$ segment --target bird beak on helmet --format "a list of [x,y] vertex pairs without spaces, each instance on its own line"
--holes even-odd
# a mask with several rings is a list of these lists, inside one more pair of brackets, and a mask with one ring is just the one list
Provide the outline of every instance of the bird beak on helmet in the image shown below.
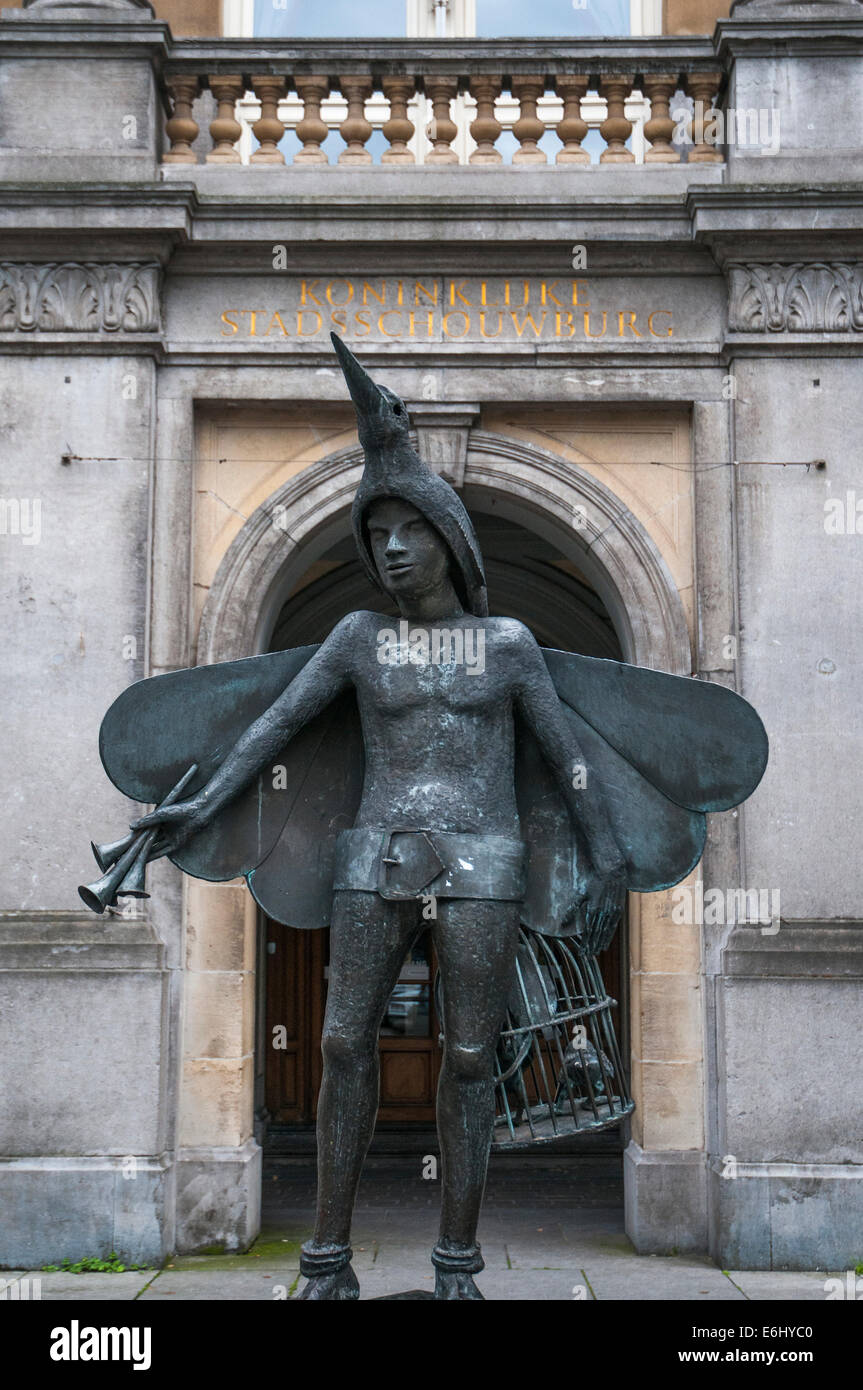
[[385,401],[385,397],[338,335],[333,332],[330,336],[360,420],[370,422]]

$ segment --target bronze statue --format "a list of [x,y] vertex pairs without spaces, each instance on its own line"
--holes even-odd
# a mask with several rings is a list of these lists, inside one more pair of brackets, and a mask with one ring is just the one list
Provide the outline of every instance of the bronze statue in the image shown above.
[[[162,806],[132,824],[133,836],[101,851],[107,881],[89,902],[99,910],[117,893],[140,891],[146,859],[165,854],[188,872],[215,880],[246,874],[253,894],[270,915],[295,927],[331,925],[330,979],[322,1044],[324,1068],[318,1111],[318,1200],[315,1236],[302,1248],[303,1299],[355,1299],[360,1295],[348,1245],[355,1195],[378,1109],[378,1027],[406,954],[427,923],[428,909],[442,977],[445,1045],[438,1095],[443,1198],[439,1239],[432,1253],[436,1299],[482,1299],[473,1276],[483,1268],[476,1232],[492,1133],[494,1052],[514,972],[519,922],[555,935],[575,934],[592,953],[610,944],[629,888],[650,892],[680,881],[701,858],[707,810],[724,809],[749,796],[767,763],[766,735],[752,707],[725,688],[615,663],[542,650],[521,622],[489,615],[482,559],[470,519],[454,490],[422,463],[410,443],[408,410],[392,392],[374,384],[341,340],[332,336],[356,410],[366,464],[351,514],[355,538],[366,573],[398,606],[401,622],[371,611],[350,613],[320,646],[176,673],[140,682],[120,696],[104,720],[99,747],[109,775],[130,797]],[[196,790],[179,802],[182,778]],[[278,765],[284,773],[277,791],[270,770]]]

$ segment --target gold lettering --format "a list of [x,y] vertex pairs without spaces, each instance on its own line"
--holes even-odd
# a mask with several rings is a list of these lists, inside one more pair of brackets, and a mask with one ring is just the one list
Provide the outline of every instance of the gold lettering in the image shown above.
[[250,314],[250,336],[256,336],[256,323],[258,310],[245,310],[241,312],[246,312]]
[[589,301],[585,298],[579,299],[579,295],[586,295],[586,286],[582,283],[580,288],[578,280],[572,280],[572,302],[573,306],[579,306],[583,308],[590,308]]
[[[456,285],[455,280],[450,280],[450,296],[449,301],[452,307],[455,305],[457,295],[460,301],[469,307],[472,307],[471,301],[462,293],[462,289]],[[463,286],[465,282],[462,280],[459,285]]]
[[[461,310],[454,310],[444,314],[442,321],[442,326],[444,335],[459,338],[465,337],[470,332],[470,316]],[[464,331],[460,333],[451,333],[448,326],[449,320],[454,317],[459,317],[465,320],[465,324]]]
[[[515,307],[526,307],[529,301],[529,281],[523,280],[523,291],[524,297],[521,305]],[[504,283],[504,302],[507,307],[511,306],[510,291],[510,282],[507,278]]]
[[347,333],[346,315],[340,310],[334,310],[331,316],[331,321],[343,334]]
[[[344,279],[333,280],[328,283],[326,290],[326,297],[330,305],[343,307],[351,303],[354,296],[354,287],[351,281]],[[346,285],[348,290],[347,298],[342,301],[337,301],[333,298],[332,293],[333,285],[340,283]]]
[[[432,339],[434,332],[434,314],[432,310],[426,310],[427,329],[427,336]],[[415,323],[416,311],[412,310],[409,313],[409,336],[415,336]]]
[[543,310],[540,320],[539,325],[536,324],[531,314],[527,313],[523,316],[521,324],[519,324],[517,313],[512,312],[510,316],[519,338],[521,337],[529,323],[536,337],[540,336],[546,316],[546,310]]
[[653,325],[653,321],[657,314],[666,314],[671,317],[672,311],[668,310],[654,310],[648,317],[648,330],[652,336],[661,337],[669,337],[673,336],[673,328],[670,322],[667,329],[664,333],[654,329]]
[[[576,327],[574,320],[572,310],[565,310],[565,326],[570,330],[565,336],[571,338],[575,335]],[[560,311],[556,311],[555,315],[556,327],[555,331],[557,337],[563,336],[562,329],[562,320],[563,316]]]
[[432,304],[436,306],[438,301],[438,285],[436,281],[430,291],[418,281],[415,281],[414,292],[414,302],[415,306],[419,306],[420,302],[419,296],[421,292]]
[[232,336],[237,334],[239,326],[229,315],[236,314],[242,311],[237,310],[228,310],[221,313],[221,321],[230,328],[230,332],[226,332],[224,328],[221,333],[221,336]]
[[[368,281],[363,281],[362,302],[364,306],[368,303],[368,295],[373,296],[382,307],[386,302],[386,280],[381,280],[381,290],[379,294]],[[348,299],[347,303],[351,302]]]
[[562,308],[562,303],[553,292],[553,287],[557,285],[558,281],[551,282],[548,286],[544,280],[541,284],[541,304],[545,305],[548,300]]
[[[358,310],[354,316],[354,320],[357,327],[358,336],[367,337],[371,330],[371,325],[366,317],[364,310]],[[361,326],[365,332],[358,333]]]
[[[618,337],[624,337],[624,327],[630,328],[634,335],[640,338],[643,336],[635,326],[636,311],[619,311],[618,316],[619,326]],[[624,323],[625,316],[627,320],[626,326]]]
[[481,283],[481,304],[484,306],[488,305],[490,307],[498,307],[499,302],[487,300],[486,296],[487,288],[487,283],[484,279]]
[[388,317],[394,315],[398,317],[401,324],[401,315],[398,310],[394,309],[381,313],[378,318],[378,330],[386,336],[393,337],[400,337],[400,328],[394,332],[391,333],[384,328],[384,320]]
[[403,289],[403,282],[400,278],[397,283],[398,287],[397,292],[397,303],[400,308],[403,304],[404,300]]
[[285,327],[279,312],[277,311],[273,314],[264,336],[268,336],[275,323],[277,323],[283,336],[289,336],[288,331]]
[[590,338],[600,338],[604,336],[606,332],[607,322],[607,311],[602,311],[602,328],[600,333],[592,333],[590,329],[590,314],[587,309],[584,313],[584,325],[585,335]]
[[[313,336],[320,331],[323,322],[321,313],[316,310],[299,309],[297,313],[297,332],[298,336]],[[303,329],[303,319],[308,314],[313,314],[317,321],[315,328],[308,332]]]
[[485,321],[486,315],[484,311],[480,311],[479,317],[480,327],[480,333],[482,337],[493,338],[499,336],[502,331],[502,322],[503,314],[501,310],[497,310],[497,314],[498,324],[496,333],[486,333],[485,328]]
[[322,307],[322,303],[313,292],[313,287],[317,287],[318,279],[307,282],[304,278],[301,282],[301,305],[306,305],[309,301]]

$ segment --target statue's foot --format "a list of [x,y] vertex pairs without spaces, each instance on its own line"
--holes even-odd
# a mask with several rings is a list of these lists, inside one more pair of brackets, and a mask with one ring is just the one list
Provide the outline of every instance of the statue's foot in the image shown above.
[[321,1300],[342,1301],[359,1299],[359,1284],[355,1273],[351,1265],[347,1264],[338,1272],[311,1276],[308,1280],[305,1287],[298,1296],[298,1300]]
[[437,1269],[434,1298],[438,1300],[476,1300],[485,1301],[484,1297],[477,1287],[471,1274],[463,1271]]

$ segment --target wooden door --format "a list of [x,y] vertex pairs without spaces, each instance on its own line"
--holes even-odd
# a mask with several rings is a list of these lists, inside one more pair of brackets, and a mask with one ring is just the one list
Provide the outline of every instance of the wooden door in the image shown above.
[[[329,931],[298,931],[265,918],[267,949],[267,1055],[265,1068],[266,1104],[273,1123],[303,1126],[314,1124],[322,1069],[320,1046],[327,990]],[[440,1027],[434,1003],[433,982],[436,964],[429,936],[426,932],[403,967],[398,985],[389,1002],[380,1033],[381,1085],[378,1124],[429,1126],[435,1120],[435,1098],[441,1062]],[[614,1022],[624,1059],[628,1053],[626,1021],[625,998],[622,993],[620,932],[609,950],[598,959],[607,990],[620,1001],[614,1012]]]
[[[322,1067],[320,1044],[326,1001],[329,931],[299,931],[265,919],[267,949],[266,1106],[274,1123],[308,1125],[314,1122]],[[404,964],[397,987],[391,996],[380,1032],[381,1087],[378,1123],[430,1125],[435,1119],[435,1098],[440,1067],[439,1027],[432,991],[435,963],[426,932]]]

